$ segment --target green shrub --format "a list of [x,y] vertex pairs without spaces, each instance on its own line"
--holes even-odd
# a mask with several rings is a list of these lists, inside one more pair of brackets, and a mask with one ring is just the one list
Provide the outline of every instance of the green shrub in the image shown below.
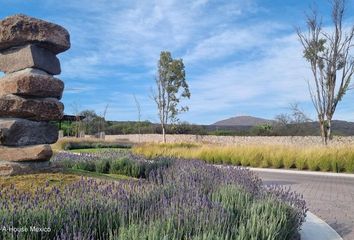
[[317,163],[318,161],[318,166],[319,170],[327,172],[327,171],[331,171],[332,169],[332,164],[334,161],[335,160],[330,157],[333,157],[329,154],[327,155],[320,155],[318,158]]
[[71,141],[64,143],[63,148],[65,150],[81,149],[98,148],[131,148],[131,146],[127,144],[118,143],[110,142],[103,142],[85,141],[76,141],[70,142]]
[[295,167],[299,170],[303,170],[308,169],[307,160],[305,156],[298,156],[295,161]]
[[212,151],[208,150],[204,150],[200,153],[200,157],[202,161],[203,160],[210,163],[214,161],[214,160],[213,156]]
[[280,154],[273,153],[271,156],[270,162],[271,162],[272,167],[277,168],[282,168],[284,166],[283,161],[282,155]]
[[212,200],[221,204],[221,206],[232,212],[234,216],[237,216],[236,221],[234,223],[239,230],[235,239],[242,240],[255,239],[289,239],[297,233],[296,223],[297,219],[292,208],[290,206],[272,198],[259,200],[254,198],[248,193],[241,189],[231,185],[227,186],[224,186],[212,194]]
[[346,160],[346,169],[345,167],[346,172],[350,173],[354,173],[354,156],[352,156],[347,159]]
[[234,185],[227,185],[222,187],[221,187],[216,191],[213,193],[211,199],[214,201],[221,203],[221,206],[229,210],[230,210],[240,217],[242,217],[240,213],[246,209],[249,205],[249,204],[252,200],[252,196],[241,188],[233,186]]
[[256,152],[258,153],[253,153],[250,157],[250,158],[249,162],[251,167],[259,167],[261,164],[264,158],[262,153],[260,152]]
[[242,159],[240,155],[233,154],[230,156],[230,160],[231,164],[236,165],[241,165],[241,159]]
[[141,176],[141,168],[138,164],[138,163],[134,161],[127,158],[121,158],[123,159],[119,159],[112,161],[110,171],[110,173],[115,174],[120,174],[129,176],[133,177],[137,177]]
[[283,161],[284,167],[288,169],[296,167],[295,166],[295,157],[293,155],[289,154],[287,154],[285,153],[283,157]]
[[266,168],[267,168],[271,167],[271,163],[268,158],[264,158],[260,163],[259,167]]
[[149,176],[151,172],[157,169],[163,169],[168,167],[171,165],[171,161],[170,159],[166,159],[164,158],[165,159],[161,159],[151,162],[147,162],[141,165],[140,166],[140,175],[139,177],[145,178]]
[[243,155],[242,157],[241,155],[241,161],[240,161],[242,166],[249,166],[250,164],[250,160],[247,156]]
[[198,144],[183,142],[179,143],[165,143],[161,144],[162,147],[171,149],[176,148],[186,148],[190,149],[191,148],[196,148],[200,146]]
[[73,169],[77,169],[82,170],[94,172],[96,171],[96,166],[94,162],[88,161],[80,161],[78,162],[73,165]]
[[95,161],[96,168],[96,172],[101,173],[108,174],[110,171],[110,164],[109,160],[100,160],[96,162]]
[[320,170],[319,163],[318,159],[316,158],[310,158],[307,162],[308,169],[312,171],[316,171]]
[[297,230],[295,226],[296,218],[290,206],[288,206],[273,199],[269,199],[268,201],[258,201],[253,203],[250,207],[246,208],[239,228],[239,234],[236,238],[237,240],[256,239],[288,239],[296,234]]

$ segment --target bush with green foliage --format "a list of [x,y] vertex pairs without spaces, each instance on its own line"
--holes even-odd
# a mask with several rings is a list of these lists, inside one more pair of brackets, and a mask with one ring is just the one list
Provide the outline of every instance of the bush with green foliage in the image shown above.
[[58,153],[53,157],[51,161],[56,163],[63,167],[77,169],[86,171],[95,172],[106,174],[116,174],[129,176],[135,178],[147,178],[149,174],[159,168],[163,169],[168,167],[171,163],[168,159],[158,159],[154,161],[147,161],[126,151],[118,151],[106,150],[96,153],[80,153],[80,154],[68,152],[62,152]]
[[67,142],[63,149],[66,150],[80,149],[99,148],[131,148],[131,145],[129,144],[125,144],[118,142],[111,142],[99,141],[95,142],[89,141],[80,141],[78,142]]

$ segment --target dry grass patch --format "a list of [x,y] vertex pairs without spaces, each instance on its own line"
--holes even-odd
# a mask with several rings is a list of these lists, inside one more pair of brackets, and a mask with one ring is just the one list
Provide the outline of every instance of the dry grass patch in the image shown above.
[[45,190],[51,190],[54,186],[60,188],[64,187],[65,185],[70,184],[81,179],[81,176],[75,174],[59,173],[41,173],[37,174],[33,174],[13,176],[0,177],[0,188],[3,190],[10,188],[15,188],[20,191],[33,192],[38,188],[41,188],[45,186]]
[[336,172],[343,172],[354,173],[354,146],[335,146],[330,147],[320,146],[310,146],[306,147],[279,145],[253,145],[231,146],[210,145],[202,144],[186,144],[182,143],[178,144],[146,144],[133,147],[134,153],[143,155],[148,158],[152,158],[160,156],[176,157],[190,159],[200,159],[210,163],[219,164],[226,164],[259,167],[286,168],[296,168],[300,170],[329,171]]

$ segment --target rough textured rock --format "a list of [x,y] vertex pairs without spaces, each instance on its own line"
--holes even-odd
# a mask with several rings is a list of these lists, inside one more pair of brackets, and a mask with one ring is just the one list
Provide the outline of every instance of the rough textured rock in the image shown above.
[[34,69],[29,68],[21,71],[6,75],[0,79],[0,96],[9,94],[13,94],[21,96],[38,97],[51,97],[60,99],[62,95],[64,88],[64,83],[60,80],[51,76],[42,71]]
[[11,48],[7,50],[0,53],[0,71],[7,73],[15,72],[27,68],[35,68],[43,70],[53,75],[57,75],[61,73],[60,63],[57,57],[51,52],[45,49],[32,44],[24,46]]
[[39,122],[31,121],[23,119],[0,119],[0,145],[9,146],[23,146],[41,144],[51,144],[56,142],[58,138],[58,129],[56,125],[50,123],[44,122]]
[[51,165],[50,162],[46,161],[40,162],[12,162],[0,161],[0,176],[8,176],[24,174],[30,174],[37,173],[45,171],[49,171],[51,169]]
[[63,117],[64,106],[60,101],[65,86],[62,81],[51,76],[61,74],[60,63],[56,55],[70,48],[70,37],[68,31],[61,26],[38,19],[23,15],[14,15],[0,21],[0,71],[5,72],[5,76],[0,79],[0,176],[4,176],[42,172],[53,169],[49,161],[53,153],[49,144],[56,142],[58,138],[58,128],[48,121],[59,120]]
[[18,162],[31,161],[46,161],[50,159],[53,153],[51,148],[50,145],[33,145],[35,146],[13,147],[0,146],[0,161]]
[[58,120],[62,118],[64,108],[63,104],[54,98],[49,98],[37,99],[33,98],[27,99],[17,96],[13,95],[6,95],[0,97],[0,117],[6,117],[21,118],[38,121],[45,121]]
[[68,31],[64,28],[56,24],[51,23],[24,15],[20,14],[21,15],[14,15],[6,18],[0,22],[0,50],[11,48],[11,47],[24,45],[28,43],[34,43],[42,47],[47,49],[56,54],[65,51],[70,48],[70,37]]

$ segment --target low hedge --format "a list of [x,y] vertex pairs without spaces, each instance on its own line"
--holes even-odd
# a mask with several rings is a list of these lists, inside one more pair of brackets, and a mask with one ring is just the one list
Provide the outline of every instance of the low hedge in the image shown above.
[[60,163],[63,167],[76,169],[106,174],[115,174],[124,175],[136,178],[147,178],[151,172],[159,168],[168,167],[171,162],[169,159],[157,159],[153,161],[144,161],[132,159],[125,157],[114,159],[90,159],[84,154],[78,155],[71,159],[69,158],[61,159]]
[[102,140],[96,139],[71,138],[62,138],[57,141],[57,143],[53,144],[52,147],[55,150],[68,150],[81,149],[102,148],[131,148],[132,144],[127,142],[109,141]]
[[81,142],[67,142],[63,148],[65,150],[82,149],[101,148],[131,148],[131,145],[119,143],[111,142],[97,142],[83,141]]

